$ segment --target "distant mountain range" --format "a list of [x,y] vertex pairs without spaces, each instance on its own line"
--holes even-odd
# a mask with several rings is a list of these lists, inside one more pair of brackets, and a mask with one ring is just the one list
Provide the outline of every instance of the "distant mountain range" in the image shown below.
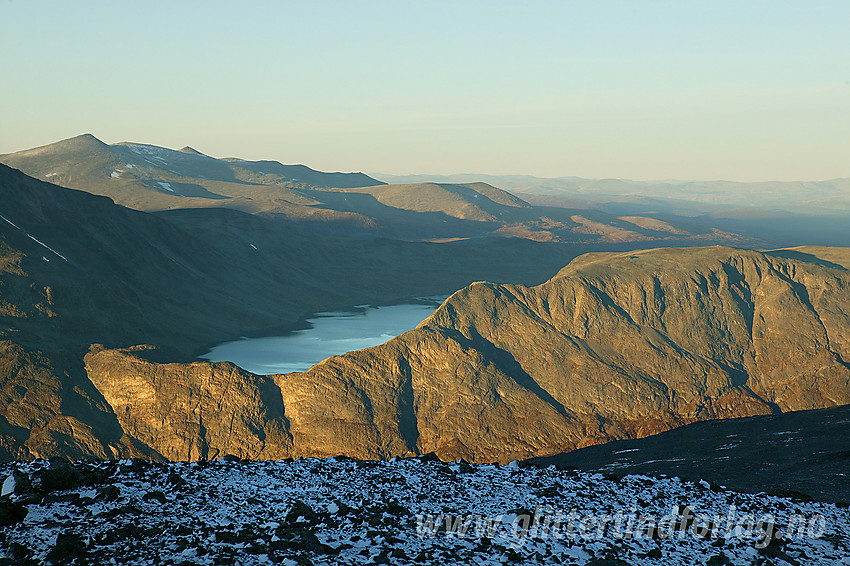
[[805,182],[664,181],[637,181],[618,179],[587,179],[576,177],[543,178],[526,175],[491,175],[471,174],[445,175],[408,175],[400,176],[375,173],[375,177],[390,183],[414,183],[426,180],[444,183],[463,183],[472,180],[484,182],[508,191],[536,206],[588,209],[621,217],[634,215],[651,217],[660,220],[685,220],[767,241],[772,246],[822,245],[850,246],[850,231],[846,230],[850,217],[850,178]]
[[116,203],[142,211],[159,211],[180,208],[228,208],[280,220],[311,232],[360,237],[381,237],[405,240],[443,241],[503,237],[576,244],[617,244],[662,242],[666,245],[724,244],[748,247],[765,245],[758,237],[745,237],[690,218],[668,215],[664,219],[641,214],[612,214],[605,211],[532,204],[508,192],[472,179],[462,183],[419,182],[389,185],[360,173],[323,173],[301,165],[284,165],[278,162],[211,158],[187,146],[179,151],[139,143],[106,144],[87,134],[45,146],[0,156],[0,161],[38,179],[112,198]]
[[[90,134],[84,134],[63,141],[2,156],[4,164],[31,170],[34,176],[59,184],[74,183],[99,187],[103,178],[115,181],[115,188],[133,185],[172,196],[215,198],[222,197],[191,186],[182,186],[177,179],[199,179],[215,183],[243,185],[273,185],[291,183],[295,186],[334,187],[346,188],[379,185],[383,183],[361,173],[327,173],[316,171],[303,165],[284,165],[275,161],[251,161],[235,158],[216,159],[187,146],[177,151],[152,145],[128,142],[108,145]],[[165,186],[157,181],[174,178],[176,186]]]
[[666,181],[637,181],[621,179],[586,179],[578,177],[543,178],[527,175],[493,175],[471,174],[443,175],[392,175],[376,173],[374,177],[392,183],[415,183],[428,181],[446,183],[485,182],[516,194],[534,196],[537,201],[579,206],[613,201],[669,208],[668,212],[690,215],[741,208],[755,208],[781,210],[788,212],[818,214],[842,212],[850,214],[850,178],[805,182],[751,182],[674,180]]

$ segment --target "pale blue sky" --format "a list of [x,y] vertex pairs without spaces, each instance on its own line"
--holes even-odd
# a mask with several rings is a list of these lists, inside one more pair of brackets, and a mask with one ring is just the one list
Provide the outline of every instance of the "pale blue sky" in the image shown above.
[[321,169],[444,174],[464,172],[651,179],[816,180],[850,175],[850,2],[587,1],[517,2],[454,1],[270,2],[60,2],[0,0],[0,152],[10,152],[89,132],[108,142],[137,141],[177,148],[188,145],[211,155],[299,162]]

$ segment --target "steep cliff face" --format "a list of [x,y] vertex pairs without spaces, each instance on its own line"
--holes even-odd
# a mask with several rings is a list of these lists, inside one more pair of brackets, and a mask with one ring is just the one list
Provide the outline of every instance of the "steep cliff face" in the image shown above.
[[771,255],[718,248],[695,250],[661,250],[617,255],[601,254],[580,257],[547,283],[535,288],[479,284],[463,289],[422,325],[458,333],[491,360],[500,360],[507,374],[540,388],[553,406],[587,425],[579,444],[595,443],[616,438],[640,437],[696,420],[830,406],[850,402],[847,329],[850,301],[847,272]]
[[274,458],[292,452],[292,441],[286,427],[280,391],[271,379],[246,372],[229,363],[156,364],[135,356],[146,347],[117,351],[94,347],[86,359],[86,369],[92,381],[112,408],[127,433],[167,460],[187,460],[210,459],[229,454],[248,458]]
[[549,281],[537,287],[476,283],[454,294],[421,326],[377,347],[330,358],[305,372],[265,377],[254,376],[226,364],[152,364],[127,351],[93,351],[86,359],[89,378],[112,407],[124,431],[167,459],[231,453],[264,458],[342,454],[363,458],[382,458],[435,451],[439,456],[482,462],[551,454],[615,439],[637,438],[700,420],[850,404],[850,274],[837,259],[850,257],[850,250],[828,250],[821,260],[818,249],[761,253],[716,247],[695,249],[665,249],[619,254],[589,254],[579,257]]
[[111,407],[86,377],[83,369],[66,356],[50,355],[37,350],[30,350],[8,341],[0,341],[0,460],[18,460],[59,456],[75,459],[136,457],[161,459],[146,446],[124,432]]

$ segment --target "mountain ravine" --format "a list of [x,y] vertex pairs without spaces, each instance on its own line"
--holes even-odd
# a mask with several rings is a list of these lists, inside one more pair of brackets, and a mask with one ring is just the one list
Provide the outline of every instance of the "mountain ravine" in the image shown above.
[[157,364],[138,349],[111,350],[93,347],[85,359],[88,378],[116,418],[115,445],[89,451],[99,456],[134,450],[151,458],[177,460],[219,457],[226,454],[252,458],[346,455],[367,460],[434,452],[442,458],[490,462],[553,454],[617,439],[639,438],[695,421],[835,406],[850,403],[850,281],[848,249],[814,248],[760,252],[715,247],[588,254],[578,257],[549,281],[536,287],[475,283],[457,292],[417,328],[376,347],[329,358],[305,372],[270,376],[255,376],[228,363]]

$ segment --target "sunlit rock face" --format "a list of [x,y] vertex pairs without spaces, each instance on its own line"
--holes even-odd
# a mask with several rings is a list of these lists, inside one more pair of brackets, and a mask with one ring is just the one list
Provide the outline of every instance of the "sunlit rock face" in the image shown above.
[[[113,410],[124,432],[166,459],[193,459],[230,453],[251,458],[346,455],[367,459],[436,452],[441,458],[488,462],[557,453],[611,440],[646,436],[695,421],[825,407],[850,403],[850,275],[841,264],[848,250],[757,252],[715,247],[582,255],[545,284],[536,287],[476,283],[457,292],[417,328],[379,346],[329,358],[306,372],[260,377],[226,364],[158,364],[144,360],[132,351],[94,350],[85,358],[89,378]],[[817,258],[829,252],[830,261]]]

